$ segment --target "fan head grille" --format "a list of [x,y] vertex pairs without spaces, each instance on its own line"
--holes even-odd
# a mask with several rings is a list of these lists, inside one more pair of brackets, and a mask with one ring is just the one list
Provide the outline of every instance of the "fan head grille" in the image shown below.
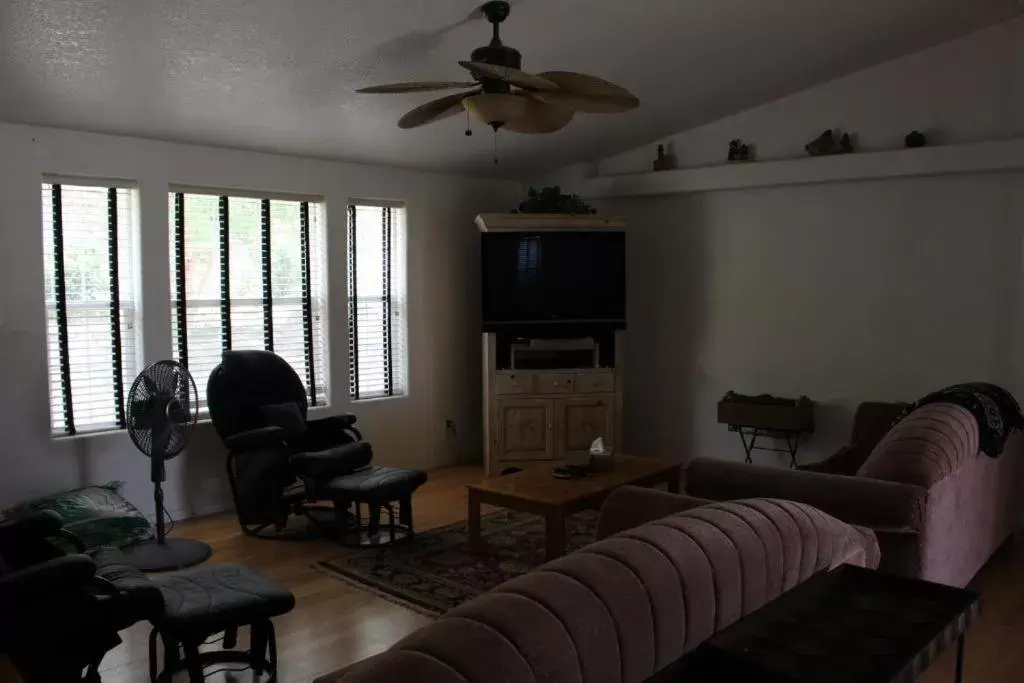
[[197,390],[191,375],[185,367],[176,361],[167,360],[154,363],[145,368],[134,381],[128,394],[126,415],[128,433],[135,446],[146,455],[152,457],[157,449],[165,460],[172,458],[181,452],[187,444],[188,428],[195,424],[199,407]]

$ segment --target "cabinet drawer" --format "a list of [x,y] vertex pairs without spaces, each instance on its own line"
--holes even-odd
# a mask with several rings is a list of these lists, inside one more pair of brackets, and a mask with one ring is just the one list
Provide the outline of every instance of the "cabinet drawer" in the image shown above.
[[529,394],[534,393],[534,375],[530,373],[497,373],[495,376],[495,393],[499,395],[512,395]]
[[610,393],[614,391],[614,387],[615,381],[613,372],[591,372],[587,373],[578,373],[575,378],[575,393]]
[[541,373],[536,375],[536,392],[539,394],[570,394],[574,392],[575,378],[574,374],[564,373]]

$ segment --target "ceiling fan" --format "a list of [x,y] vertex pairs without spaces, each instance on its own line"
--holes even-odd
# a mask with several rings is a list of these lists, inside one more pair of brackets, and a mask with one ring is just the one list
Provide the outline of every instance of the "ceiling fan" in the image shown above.
[[409,93],[461,89],[468,91],[439,98],[413,109],[398,121],[399,128],[411,129],[441,120],[464,110],[496,131],[501,129],[519,133],[537,134],[554,132],[568,125],[576,113],[622,113],[639,107],[639,100],[626,89],[597,77],[567,71],[550,71],[533,74],[521,71],[521,52],[501,42],[499,26],[509,16],[510,6],[506,1],[492,0],[481,6],[481,12],[493,26],[493,36],[489,44],[473,51],[469,60],[458,63],[473,75],[473,81],[408,82],[362,88],[356,92],[374,94]]

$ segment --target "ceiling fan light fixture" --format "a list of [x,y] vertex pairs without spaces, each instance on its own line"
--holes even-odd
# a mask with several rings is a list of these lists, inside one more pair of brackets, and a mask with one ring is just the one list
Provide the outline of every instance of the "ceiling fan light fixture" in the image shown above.
[[496,129],[511,121],[515,121],[526,115],[528,103],[523,97],[505,93],[481,93],[466,98],[462,100],[463,107],[476,119]]

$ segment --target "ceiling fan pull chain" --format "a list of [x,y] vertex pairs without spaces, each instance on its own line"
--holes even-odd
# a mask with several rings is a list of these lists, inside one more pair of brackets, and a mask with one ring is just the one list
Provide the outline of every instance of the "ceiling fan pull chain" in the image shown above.
[[494,128],[493,135],[493,144],[494,164],[498,165],[499,162],[498,157],[498,128]]
[[470,115],[469,110],[465,110],[467,121],[467,126],[465,132],[466,137],[472,136],[473,132],[471,129],[471,119]]

